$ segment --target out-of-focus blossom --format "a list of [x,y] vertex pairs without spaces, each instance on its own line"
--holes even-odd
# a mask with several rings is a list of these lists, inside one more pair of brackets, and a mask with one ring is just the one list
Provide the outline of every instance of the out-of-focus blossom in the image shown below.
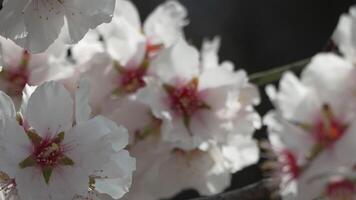
[[[149,70],[154,70],[156,75],[145,78],[145,87],[139,90],[136,98],[149,106],[155,119],[149,125],[136,134],[136,140],[130,145],[130,151],[138,159],[137,172],[134,177],[134,184],[131,192],[127,194],[126,199],[151,199],[168,198],[183,190],[192,188],[197,190],[203,195],[209,195],[221,192],[230,184],[231,174],[250,164],[255,163],[258,159],[258,149],[256,143],[251,136],[252,132],[259,127],[259,117],[253,110],[252,105],[258,102],[258,93],[253,86],[242,80],[237,79],[234,83],[233,78],[242,78],[246,75],[242,72],[233,72],[233,66],[221,67],[217,58],[210,66],[199,66],[199,54],[197,50],[190,46],[183,40],[167,49],[163,49],[150,63]],[[184,125],[184,114],[194,114],[195,109],[199,110],[201,108],[213,113],[206,123],[196,130],[202,131],[197,135]],[[212,92],[210,98],[216,108],[221,108],[213,111],[208,106],[204,106],[196,94],[198,90],[197,83],[201,80]],[[215,40],[211,43],[206,41],[205,46],[211,46],[211,48],[203,50],[203,57],[212,60],[216,55],[219,44],[219,40]],[[170,91],[175,89],[173,83],[182,86],[180,91],[173,95],[178,106],[170,107],[172,102],[169,97]],[[217,74],[218,83],[214,85],[207,81],[213,73]],[[173,130],[169,129],[176,124],[182,124],[181,129]],[[210,91],[203,89],[204,97],[208,96]],[[212,135],[199,135],[199,134],[208,131]],[[181,135],[187,135],[186,140],[181,140]],[[205,138],[198,143],[193,142],[201,138]],[[172,138],[176,137],[178,139],[167,139],[167,135]],[[223,81],[226,77],[230,78],[224,83]],[[166,108],[166,110],[157,110],[157,108]],[[213,131],[218,136],[213,138]],[[180,101],[181,94],[185,99]],[[211,130],[214,125],[219,127]],[[205,113],[198,116],[203,118]],[[238,91],[239,87],[244,88]],[[190,102],[191,98],[195,102]],[[173,131],[168,133],[164,131]],[[241,85],[237,84],[241,81]]]
[[1,35],[12,40],[17,44],[32,53],[39,53],[45,51],[62,33],[61,42],[69,44],[76,43],[83,38],[88,31],[103,23],[107,23],[111,21],[113,15],[115,4],[115,0],[105,0],[101,1],[93,0],[81,0],[77,1],[63,0],[51,0],[47,1],[33,0],[4,0],[0,14],[0,35]]
[[[176,1],[169,1],[159,6],[147,19],[144,25],[141,25],[139,15],[135,7],[130,1],[124,0],[117,0],[115,15],[111,23],[101,25],[96,29],[89,32],[83,40],[70,48],[70,53],[74,63],[63,62],[60,59],[60,65],[70,65],[73,70],[72,74],[64,81],[68,88],[73,88],[74,83],[82,76],[88,77],[92,84],[93,88],[93,94],[90,103],[93,108],[94,114],[101,114],[108,117],[118,123],[127,126],[132,135],[141,129],[149,126],[151,121],[155,122],[147,106],[135,100],[135,95],[138,90],[145,86],[144,77],[156,75],[154,71],[149,69],[149,64],[153,56],[157,54],[160,50],[172,44],[183,35],[182,29],[186,24],[186,9]],[[132,114],[126,115],[127,109],[135,109],[128,111]],[[142,116],[138,120],[137,116]]]
[[340,18],[337,26],[332,38],[344,56],[354,64],[356,64],[356,6],[352,6],[354,7],[351,7],[348,14],[342,14]]
[[342,168],[338,170],[327,174],[311,174],[311,176],[305,176],[309,178],[299,181],[298,187],[300,191],[304,191],[306,192],[301,192],[297,194],[297,199],[318,199],[325,200],[352,199],[356,199],[356,192],[355,194],[356,186],[355,177],[355,172],[349,169],[342,169]]
[[116,5],[115,14],[111,22],[107,24],[103,24],[94,30],[90,31],[87,35],[81,42],[84,46],[79,44],[73,46],[73,55],[87,50],[85,45],[99,46],[96,53],[105,51],[116,61],[123,66],[128,65],[132,67],[136,67],[142,64],[146,58],[156,54],[161,48],[170,46],[183,35],[183,28],[187,23],[187,11],[181,4],[176,1],[168,1],[157,7],[148,17],[144,24],[141,24],[138,12],[133,3],[127,0],[117,0]]
[[158,132],[151,134],[144,139],[139,141],[130,147],[130,152],[136,157],[138,162],[133,184],[132,189],[127,195],[126,199],[149,199],[153,200],[171,197],[183,190],[190,189],[196,189],[201,195],[210,195],[220,193],[229,186],[232,174],[246,166],[255,163],[258,158],[258,149],[256,144],[251,138],[241,137],[235,140],[236,143],[224,148],[214,145],[207,147],[203,150],[196,149],[187,151],[174,147],[174,144],[163,142]]
[[[75,75],[79,77],[79,73],[74,64],[70,62],[70,58],[65,55],[55,56],[50,50],[40,54],[31,54],[27,51],[19,47],[11,41],[0,37],[0,66],[3,68],[0,72],[0,89],[12,97],[17,108],[21,102],[21,98],[22,92],[26,84],[33,86],[43,83],[44,81],[55,80],[72,80],[71,85],[75,86],[75,82],[79,80]],[[84,59],[82,55],[77,56],[83,59]]]
[[[21,113],[16,114],[14,109],[4,112],[2,118],[0,139],[1,162],[0,167],[1,173],[1,187],[6,197],[10,199],[17,196],[21,199],[70,199],[81,198],[93,193],[105,193],[116,199],[124,195],[131,183],[131,176],[135,166],[135,162],[123,148],[128,144],[128,138],[127,131],[104,117],[99,116],[90,119],[90,109],[85,98],[89,94],[86,80],[79,84],[74,103],[69,93],[60,83],[52,82],[46,82],[35,89],[28,99],[25,94],[23,99],[28,100],[21,108]],[[8,97],[2,92],[1,105],[13,105]],[[5,99],[9,101],[4,103]]]
[[0,40],[0,65],[2,68],[0,72],[0,89],[5,92],[13,98],[14,98],[15,104],[18,106],[21,100],[21,95],[24,88],[26,84],[35,85],[40,83],[46,80],[47,76],[47,72],[49,71],[48,58],[47,54],[42,54],[32,55],[25,50],[19,47],[11,41],[5,39],[1,37]]
[[313,58],[311,62],[302,73],[299,81],[296,76],[289,72],[285,74],[280,81],[278,93],[273,86],[267,86],[267,92],[275,105],[276,110],[269,113],[264,120],[269,130],[272,147],[277,155],[279,162],[275,163],[269,161],[268,165],[276,167],[277,171],[276,177],[282,179],[282,195],[286,195],[291,192],[305,193],[314,191],[304,191],[296,186],[300,184],[305,184],[304,188],[308,187],[308,181],[299,182],[302,180],[307,180],[312,176],[327,173],[336,170],[340,167],[352,167],[356,161],[356,157],[352,153],[356,144],[355,113],[350,111],[355,110],[355,89],[354,78],[356,71],[351,63],[336,55],[332,54],[320,54]]
[[[138,99],[150,107],[155,117],[162,120],[162,136],[164,140],[175,143],[177,147],[186,150],[192,150],[198,148],[201,144],[211,141],[225,143],[236,134],[244,134],[248,136],[252,133],[259,121],[258,115],[254,114],[253,107],[253,103],[258,102],[258,93],[255,88],[248,83],[248,78],[243,70],[235,72],[230,68],[217,65],[213,67],[205,67],[201,65],[198,51],[193,47],[189,45],[183,39],[171,47],[162,51],[150,64],[149,70],[155,70],[158,78],[147,79],[147,86],[143,89],[139,91]],[[250,117],[248,122],[245,121],[250,113],[256,117]],[[243,126],[239,126],[239,122],[243,122]]]
[[[158,6],[147,18],[144,24],[141,24],[139,14],[137,10],[131,1],[125,0],[117,0],[117,4],[112,23],[99,26],[97,30],[102,36],[105,44],[110,55],[122,65],[126,65],[134,57],[142,57],[145,53],[151,55],[161,48],[170,46],[180,38],[183,34],[183,28],[187,23],[187,11],[179,2],[174,0],[168,1]],[[143,52],[140,54],[136,53],[138,52]]]

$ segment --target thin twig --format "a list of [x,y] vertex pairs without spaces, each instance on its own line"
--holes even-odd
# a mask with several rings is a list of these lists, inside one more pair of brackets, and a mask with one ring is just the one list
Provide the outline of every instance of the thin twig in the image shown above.
[[265,85],[269,83],[271,83],[280,79],[283,73],[287,71],[292,71],[297,73],[301,71],[310,61],[310,57],[293,63],[278,67],[268,70],[252,74],[249,77],[251,82],[259,86]]

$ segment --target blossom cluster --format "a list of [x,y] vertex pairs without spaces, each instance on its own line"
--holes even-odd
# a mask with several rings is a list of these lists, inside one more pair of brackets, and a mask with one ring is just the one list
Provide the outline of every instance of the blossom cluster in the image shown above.
[[272,175],[280,187],[282,199],[333,199],[356,199],[355,169],[356,159],[354,152],[356,148],[356,95],[356,78],[356,53],[356,7],[351,7],[349,14],[342,15],[338,25],[332,37],[334,43],[337,48],[334,52],[320,53],[313,57],[310,62],[301,73],[299,79],[293,72],[286,72],[279,82],[278,90],[272,85],[266,86],[266,91],[274,105],[275,109],[269,112],[264,118],[264,122],[268,127],[271,144],[264,144],[271,160],[265,163],[263,167],[272,171]]
[[187,41],[184,34],[184,27],[188,24],[187,11],[178,1],[170,0],[158,6],[142,24],[138,12],[132,2],[125,0],[5,0],[0,11],[0,66],[0,146],[0,189],[4,200],[24,200],[113,199],[152,200],[170,197],[185,189],[193,188],[203,195],[211,195],[221,192],[229,186],[232,174],[246,166],[256,163],[259,157],[258,145],[251,135],[261,126],[260,117],[253,107],[260,102],[258,89],[250,83],[245,70],[235,70],[235,66],[229,61],[220,62],[218,56],[220,37],[204,41],[201,49],[196,48]]
[[356,148],[356,7],[351,7],[349,13],[342,15],[332,38],[335,47],[332,51],[320,53],[314,56],[299,75],[289,71],[284,73],[279,81],[279,86],[267,85],[265,90],[274,107],[261,119],[254,107],[260,103],[259,88],[250,82],[246,71],[236,68],[232,62],[219,60],[220,37],[205,39],[200,49],[192,45],[185,36],[184,29],[189,23],[187,9],[176,0],[168,0],[157,7],[143,22],[134,4],[128,0],[2,0],[0,13],[0,200],[153,200],[170,198],[184,189],[195,189],[202,195],[212,195],[222,192],[230,185],[232,174],[259,160],[259,148],[252,134],[264,124],[267,128],[270,141],[258,143],[267,159],[261,166],[262,170],[266,170],[271,179],[268,183],[279,188],[279,194],[284,199],[332,199],[356,199],[356,157],[353,153]]

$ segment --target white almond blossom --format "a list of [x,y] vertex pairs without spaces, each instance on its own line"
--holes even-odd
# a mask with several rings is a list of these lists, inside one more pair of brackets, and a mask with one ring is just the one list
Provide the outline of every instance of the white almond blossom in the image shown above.
[[306,191],[296,186],[301,185],[306,185],[302,188],[307,188],[309,183],[307,180],[316,175],[328,173],[337,170],[341,167],[351,167],[356,163],[356,158],[351,152],[353,152],[356,144],[356,132],[355,115],[353,111],[356,109],[355,98],[355,88],[354,79],[356,71],[351,63],[336,55],[332,54],[321,54],[314,57],[311,62],[302,73],[300,80],[293,74],[289,72],[285,73],[280,81],[278,91],[272,86],[267,86],[267,92],[275,105],[276,110],[269,113],[264,120],[269,130],[272,148],[278,156],[279,164],[271,162],[269,164],[275,166],[277,171],[276,176],[282,180],[282,195],[298,192],[305,195],[309,192],[313,193],[315,191]]
[[45,51],[59,36],[62,31],[63,33],[63,42],[68,44],[75,43],[82,39],[89,30],[94,28],[103,23],[107,23],[111,21],[115,5],[115,0],[104,0],[100,1],[94,0],[78,0],[74,1],[66,0],[48,0],[44,1],[38,0],[3,0],[3,7],[0,11],[0,35],[1,35],[12,40],[20,46],[32,53],[39,53]]
[[186,189],[195,189],[202,195],[210,195],[220,193],[230,185],[232,174],[246,166],[255,163],[258,159],[258,149],[256,143],[249,138],[243,137],[236,138],[235,143],[225,148],[221,148],[216,145],[212,145],[202,150],[196,149],[187,151],[173,147],[175,144],[163,142],[158,132],[154,132],[145,138],[136,142],[134,145],[130,146],[130,151],[137,159],[137,170],[134,176],[134,182],[131,191],[124,197],[129,200],[137,200],[142,199],[149,200],[164,199],[169,198]]
[[[111,22],[107,24],[103,24],[99,26],[94,30],[90,31],[86,36],[79,44],[72,46],[72,51],[75,56],[84,52],[88,55],[92,55],[96,53],[101,53],[105,51],[116,61],[124,67],[128,66],[132,68],[141,65],[145,60],[145,59],[154,55],[162,48],[170,46],[183,35],[183,28],[187,23],[187,10],[177,1],[170,0],[157,7],[148,17],[144,24],[141,24],[139,14],[133,3],[127,0],[116,0],[115,14]],[[96,47],[95,51],[88,50],[86,47],[90,45]]]
[[155,70],[158,78],[151,78],[147,79],[147,86],[138,92],[138,99],[150,107],[154,116],[162,121],[162,136],[165,141],[174,142],[178,148],[186,150],[192,150],[197,148],[203,143],[210,141],[225,143],[235,134],[240,134],[250,137],[255,128],[259,126],[259,119],[257,114],[253,110],[253,104],[258,102],[258,93],[254,87],[248,83],[248,79],[245,72],[241,70],[236,72],[230,67],[217,65],[211,68],[202,66],[200,62],[199,53],[195,48],[189,45],[183,39],[171,47],[162,51],[150,64],[149,70]]
[[349,169],[342,168],[332,173],[326,174],[312,174],[307,180],[303,180],[299,181],[299,186],[300,190],[306,192],[301,192],[297,194],[297,199],[310,199],[331,200],[335,200],[344,199],[348,200],[355,199],[356,195],[355,191],[356,187],[355,181],[356,175],[354,171]]
[[[48,56],[44,54],[31,55],[25,50],[19,47],[11,41],[5,39],[0,36],[0,65],[2,68],[0,74],[0,89],[5,92],[17,101],[21,101],[21,93],[27,83],[33,85],[38,84],[45,80],[47,77],[45,72],[48,70]],[[17,105],[21,102],[18,102]]]
[[339,49],[345,57],[355,64],[356,64],[356,6],[352,6],[350,9],[348,14],[342,14],[340,18],[338,24],[334,33],[332,37],[333,41],[335,42]]
[[[152,62],[148,70],[155,70],[156,76],[152,76],[145,79],[147,86],[138,91],[137,99],[147,104],[151,109],[156,119],[145,129],[137,135],[136,140],[130,145],[130,150],[134,156],[139,158],[132,191],[127,194],[125,199],[153,199],[168,198],[185,189],[195,189],[203,195],[208,195],[220,193],[229,186],[232,174],[246,166],[256,162],[258,158],[258,149],[256,143],[251,136],[252,132],[259,126],[259,116],[252,110],[252,105],[258,102],[258,93],[254,90],[250,90],[252,86],[246,83],[241,91],[235,92],[239,85],[234,85],[232,78],[240,78],[244,73],[235,73],[232,68],[227,66],[216,69],[221,66],[216,59],[216,65],[210,68],[206,66],[201,68],[221,73],[220,81],[215,88],[207,80],[211,74],[207,74],[202,81],[218,92],[211,94],[211,99],[217,98],[213,102],[222,107],[216,118],[207,118],[214,124],[200,127],[200,133],[212,131],[210,135],[188,135],[187,140],[179,141],[180,135],[189,134],[187,128],[178,129],[171,133],[164,132],[176,123],[180,124],[184,123],[181,115],[177,115],[169,108],[169,99],[161,96],[167,92],[161,81],[169,80],[171,76],[182,81],[184,87],[184,79],[179,78],[190,70],[194,71],[194,66],[198,71],[195,75],[199,78],[199,52],[182,40],[170,48],[162,50]],[[203,54],[208,60],[210,55],[216,56],[219,40],[214,41],[210,50],[206,50]],[[193,145],[193,137],[209,138]],[[223,75],[230,78],[227,83],[232,85],[222,83]],[[178,140],[167,140],[167,135],[176,136]],[[163,117],[170,114],[177,118],[169,120]],[[221,123],[221,127],[211,131],[212,126],[220,126],[216,123]],[[157,111],[155,106],[167,108],[167,110],[161,110]],[[225,101],[219,102],[221,95]],[[212,137],[214,131],[217,137]],[[183,54],[186,59],[181,59]],[[219,88],[221,85],[227,88]],[[223,116],[219,120],[218,115]],[[192,86],[196,83],[194,79]],[[175,60],[177,64],[171,61]],[[237,81],[245,82],[238,79]],[[220,122],[225,119],[224,123]],[[166,81],[166,83],[174,83]]]
[[147,18],[143,24],[141,24],[139,13],[131,1],[127,0],[117,0],[117,4],[115,10],[115,15],[112,22],[109,24],[104,24],[98,27],[97,31],[102,35],[108,51],[111,56],[116,60],[120,62],[120,64],[125,65],[134,57],[141,57],[136,52],[142,52],[144,54],[152,55],[153,54],[162,47],[169,47],[183,35],[183,28],[187,23],[187,10],[177,1],[173,0],[167,1],[158,6]]
[[[73,64],[69,62],[65,55],[61,56],[54,56],[53,52],[50,50],[40,54],[31,54],[27,51],[19,47],[11,41],[0,37],[0,66],[3,68],[0,72],[0,89],[12,97],[17,108],[19,108],[21,101],[21,95],[26,84],[33,86],[43,83],[44,81],[55,80],[61,80],[68,79],[72,80],[72,87],[74,87],[78,79],[74,79],[76,70]],[[80,57],[84,57],[81,54]]]
[[[131,183],[131,176],[135,166],[135,162],[123,148],[127,145],[128,141],[127,131],[123,128],[118,126],[106,118],[99,116],[89,119],[90,109],[85,98],[89,94],[86,82],[82,81],[79,85],[74,103],[69,93],[61,84],[54,82],[46,82],[35,89],[28,99],[25,95],[21,113],[16,114],[14,109],[3,114],[0,138],[1,161],[0,170],[3,175],[1,184],[6,196],[10,199],[17,195],[20,199],[38,200],[57,199],[65,200],[83,198],[91,193],[105,193],[117,199],[126,193]],[[1,105],[13,105],[8,97],[2,92]],[[76,124],[73,126],[73,119]]]

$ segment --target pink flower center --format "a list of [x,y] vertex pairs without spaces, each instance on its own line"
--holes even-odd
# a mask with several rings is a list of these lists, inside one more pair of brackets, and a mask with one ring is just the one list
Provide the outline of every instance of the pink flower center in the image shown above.
[[28,64],[30,58],[30,54],[26,51],[24,51],[20,65],[17,67],[13,67],[6,69],[4,69],[1,73],[3,79],[7,82],[8,86],[8,91],[5,91],[12,96],[18,96],[22,94],[22,91],[25,86],[29,81],[29,77]]
[[146,70],[143,68],[138,68],[134,69],[123,69],[120,73],[121,77],[120,84],[121,88],[127,93],[132,93],[136,91],[140,88],[145,86],[145,83],[143,79],[146,74]]
[[34,145],[34,150],[33,155],[35,158],[37,165],[43,168],[49,166],[54,167],[58,165],[58,161],[64,156],[63,151],[63,150],[60,145],[56,141],[45,139],[39,145],[35,146]]
[[29,167],[37,167],[41,169],[43,177],[46,183],[49,184],[50,179],[53,171],[56,167],[61,166],[70,166],[74,165],[74,161],[70,158],[63,154],[65,151],[63,147],[62,142],[64,139],[65,133],[63,132],[58,133],[55,137],[51,138],[43,138],[37,134],[34,130],[28,130],[27,135],[31,142],[33,147],[33,151],[31,152],[29,156],[19,163],[20,168],[23,169]]
[[168,85],[169,89],[168,88],[167,91],[169,95],[169,101],[171,109],[175,111],[178,115],[185,116],[191,116],[197,111],[205,106],[205,104],[200,97],[195,84],[190,83],[182,87],[170,87]]
[[313,134],[313,136],[317,143],[322,145],[324,146],[328,146],[332,144],[341,138],[344,134],[347,128],[347,126],[334,116],[332,111],[330,107],[328,105],[324,105],[322,109],[322,114],[321,118],[317,121],[314,127]]
[[149,40],[146,44],[146,57],[149,58],[150,58],[155,55],[163,48],[163,45],[161,44],[152,44]]
[[352,181],[346,179],[342,179],[342,180],[335,181],[331,183],[328,184],[326,188],[326,194],[329,200],[352,200],[354,199],[355,185]]
[[299,177],[300,173],[300,169],[297,162],[296,158],[293,153],[287,150],[286,150],[282,152],[283,160],[284,158],[283,166],[285,166],[287,173],[291,175],[292,179],[297,179]]
[[27,70],[25,69],[11,69],[4,72],[5,76],[5,80],[11,85],[10,93],[12,93],[15,95],[21,95],[23,89],[28,82],[29,80],[29,74]]

